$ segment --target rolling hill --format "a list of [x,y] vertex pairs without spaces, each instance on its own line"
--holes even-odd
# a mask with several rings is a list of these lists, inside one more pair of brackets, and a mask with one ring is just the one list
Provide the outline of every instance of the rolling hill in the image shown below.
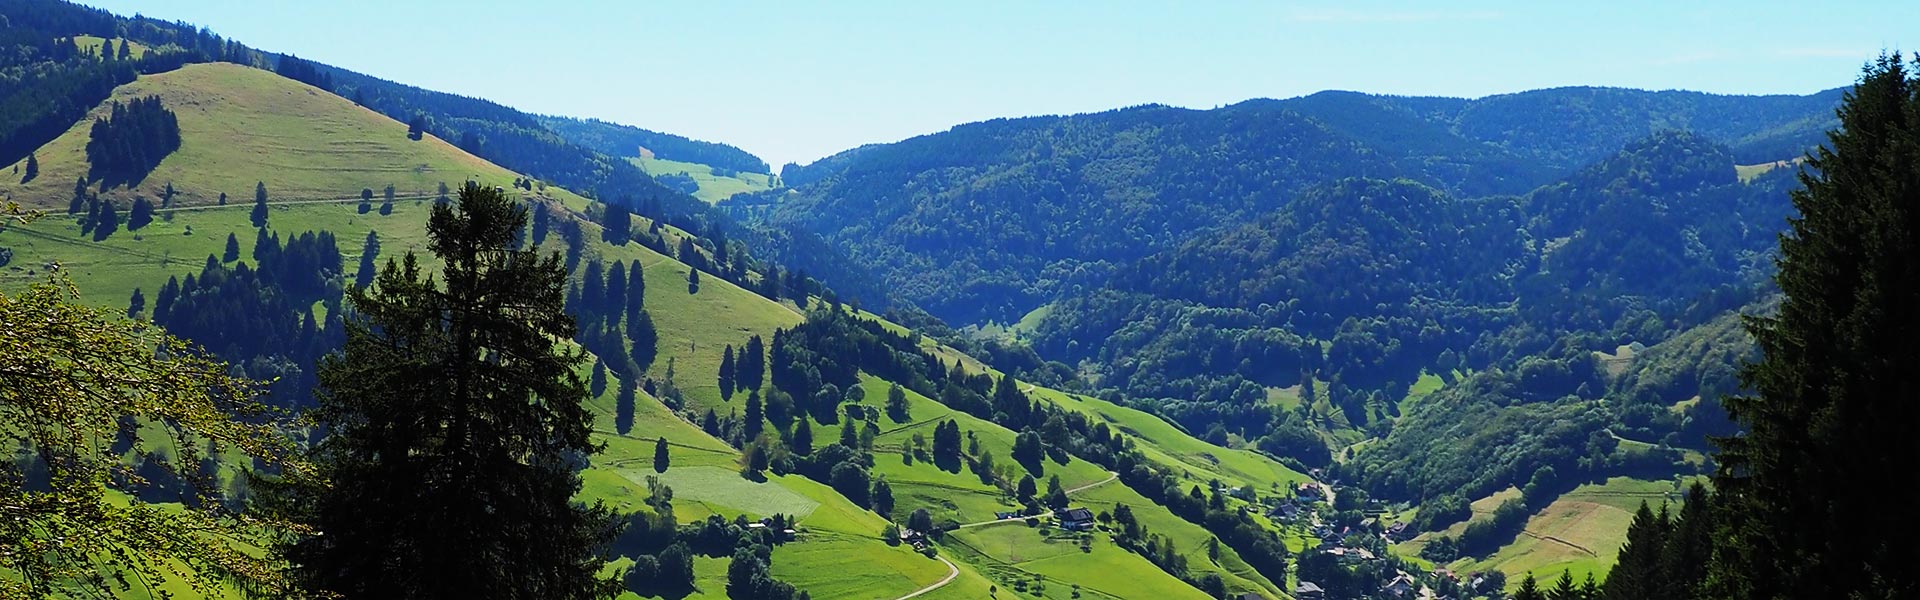
[[[944,417],[961,421],[988,453],[1009,456],[1017,433],[913,394],[913,421],[893,424],[877,441],[876,473],[895,483],[900,502],[892,515],[880,515],[859,507],[827,485],[791,473],[753,482],[737,474],[741,452],[688,419],[697,410],[737,411],[741,400],[723,398],[716,384],[720,348],[796,326],[805,318],[796,305],[769,300],[710,273],[697,293],[688,293],[688,265],[642,245],[600,243],[592,202],[556,186],[512,190],[524,200],[548,207],[584,231],[578,265],[637,264],[646,281],[645,304],[659,331],[658,358],[642,376],[675,384],[688,412],[678,413],[644,391],[637,391],[630,425],[623,425],[617,378],[593,402],[598,438],[607,449],[592,459],[580,497],[628,510],[641,509],[650,476],[673,488],[675,513],[681,522],[792,514],[804,534],[774,552],[773,574],[821,598],[899,597],[924,589],[923,598],[977,598],[996,586],[1000,598],[1137,597],[1135,587],[1116,587],[1103,573],[1125,572],[1162,597],[1202,598],[1204,594],[1134,553],[1104,540],[1042,557],[1015,549],[1048,544],[1041,534],[1015,523],[970,528],[952,535],[948,563],[881,541],[883,525],[922,507],[956,523],[984,522],[1015,506],[1006,492],[969,475],[946,472],[927,461],[905,464],[903,444]],[[158,200],[170,182],[176,194],[149,225],[93,240],[73,218],[56,215],[0,233],[16,258],[0,274],[0,286],[13,288],[38,279],[47,265],[57,263],[79,281],[87,302],[118,307],[136,288],[152,293],[170,278],[201,272],[208,260],[230,267],[239,262],[218,258],[229,234],[242,241],[237,256],[253,256],[258,232],[288,239],[302,231],[323,231],[343,241],[378,235],[382,258],[424,248],[424,219],[441,178],[506,186],[524,177],[436,139],[407,140],[405,125],[306,84],[240,65],[204,64],[142,77],[114,92],[115,100],[153,95],[178,114],[183,144],[142,181],[89,190],[115,202],[142,196]],[[1258,454],[1209,447],[1153,416],[1085,397],[1029,387],[1042,401],[1095,417],[1136,438],[1155,460],[1179,470],[1186,485],[1205,485],[1212,480],[1273,491],[1305,478]],[[1260,575],[1228,548],[1212,559],[1204,549],[1211,534],[1134,492],[1099,466],[1071,457],[1043,472],[1059,476],[1076,502],[1105,511],[1126,503],[1150,529],[1174,541],[1197,573],[1215,573],[1231,588],[1279,600],[1288,582]],[[87,172],[84,122],[38,150],[42,178],[3,188],[13,197],[58,214],[72,197],[71,180]],[[699,558],[694,597],[723,598],[726,558]],[[258,231],[250,220],[251,198],[239,199],[249,181],[264,181],[270,191],[267,227]],[[397,186],[393,207],[361,213],[358,188]],[[651,468],[655,440],[667,439],[673,465],[661,473]],[[562,235],[543,242],[556,253],[569,251]],[[355,263],[361,252],[348,246],[342,262]],[[216,190],[237,187],[223,206]],[[928,346],[945,356],[961,357],[951,349]],[[668,240],[688,234],[666,226]],[[888,382],[868,376],[874,390]]]
[[1206,111],[1147,106],[1087,114],[990,120],[889,144],[862,146],[808,165],[783,168],[781,178],[793,191],[733,200],[743,206],[771,205],[764,220],[817,233],[859,260],[871,262],[902,299],[957,325],[1011,323],[1075,286],[1097,286],[1117,269],[1145,255],[1172,248],[1206,230],[1241,224],[1282,206],[1310,188],[1350,177],[1406,178],[1459,198],[1522,194],[1555,181],[1657,133],[1685,130],[1726,149],[1741,165],[1792,159],[1823,140],[1840,97],[1839,89],[1802,96],[1735,96],[1597,88],[1561,88],[1474,99],[1394,97],[1333,91],[1289,100],[1254,100]]

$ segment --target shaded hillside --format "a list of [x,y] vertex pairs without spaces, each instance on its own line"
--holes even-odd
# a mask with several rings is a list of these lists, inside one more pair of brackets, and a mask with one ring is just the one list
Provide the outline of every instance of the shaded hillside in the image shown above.
[[614,157],[641,157],[643,152],[660,159],[703,164],[730,170],[764,174],[771,173],[769,166],[760,158],[729,144],[690,139],[683,136],[598,120],[553,116],[540,116],[538,121],[571,142]]
[[877,271],[901,298],[955,324],[1010,323],[1073,286],[1094,287],[1129,263],[1214,228],[1242,223],[1279,207],[1309,187],[1349,177],[1405,178],[1461,198],[1527,193],[1661,131],[1691,131],[1734,163],[1760,163],[1795,157],[1821,140],[1840,96],[1837,90],[1805,96],[1736,96],[1594,88],[1562,88],[1475,99],[1415,98],[1329,92],[1287,100],[1256,100],[1206,111],[1147,106],[1083,115],[993,120],[891,144],[865,146],[807,165],[782,168],[783,179],[796,190],[736,198],[730,204],[772,223],[814,231]]
[[777,205],[769,221],[812,230],[877,268],[902,297],[939,316],[963,322],[993,319],[1009,323],[1067,286],[1097,284],[1115,267],[1176,242],[1192,231],[1278,207],[1286,195],[1332,172],[1388,177],[1394,170],[1386,161],[1314,123],[1286,111],[1253,108],[1230,112],[1202,112],[1162,107],[1143,107],[1089,115],[1001,120],[959,126],[950,131],[863,150],[844,168]]
[[[1122,270],[1107,286],[1064,296],[1022,331],[1044,357],[1080,364],[1106,386],[1197,431],[1219,430],[1305,460],[1324,461],[1296,428],[1323,431],[1333,448],[1396,431],[1420,381],[1436,387],[1461,373],[1496,369],[1519,374],[1520,393],[1536,402],[1578,392],[1591,400],[1606,392],[1579,357],[1633,343],[1653,345],[1763,295],[1773,237],[1785,223],[1790,175],[1781,172],[1740,184],[1727,150],[1696,135],[1670,133],[1654,136],[1527,196],[1458,201],[1415,183],[1351,180],[1308,191],[1283,208],[1253,221],[1206,234]],[[1477,431],[1480,425],[1435,415],[1444,423]],[[1594,422],[1610,426],[1618,414]]]

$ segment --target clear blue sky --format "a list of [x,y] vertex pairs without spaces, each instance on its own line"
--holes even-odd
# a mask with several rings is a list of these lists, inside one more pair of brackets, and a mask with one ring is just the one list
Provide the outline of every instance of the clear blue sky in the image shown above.
[[1863,63],[1884,48],[1920,51],[1920,0],[1860,2],[1665,2],[1563,1],[1499,2],[959,2],[936,6],[919,1],[757,2],[726,0],[647,2],[617,0],[517,2],[486,0],[81,0],[120,13],[189,21],[262,49],[290,53],[406,83],[493,100],[528,111],[598,118],[740,146],[773,163],[806,162],[863,143],[892,141],[992,117],[1085,112],[1146,103],[1206,108],[1258,97],[1292,97],[1326,89],[1473,97],[1553,86],[1597,85],[1735,93],[1807,93],[1851,83]]

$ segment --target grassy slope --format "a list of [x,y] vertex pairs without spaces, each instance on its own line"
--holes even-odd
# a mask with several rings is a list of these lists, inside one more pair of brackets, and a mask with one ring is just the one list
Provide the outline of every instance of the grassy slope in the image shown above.
[[[1625,540],[1626,530],[1642,500],[1656,507],[1665,500],[1676,510],[1681,499],[1673,482],[1614,477],[1602,483],[1588,483],[1573,489],[1530,517],[1522,535],[1483,559],[1465,558],[1446,565],[1457,572],[1496,569],[1506,574],[1513,587],[1529,572],[1544,582],[1556,579],[1564,569],[1579,581],[1589,573],[1603,581]],[[1423,545],[1438,535],[1458,536],[1469,522],[1487,520],[1501,502],[1521,495],[1516,487],[1473,501],[1470,521],[1455,524],[1438,533],[1425,533],[1396,547],[1396,551],[1408,556],[1416,556]]]
[[730,197],[737,193],[763,191],[771,188],[772,175],[755,173],[739,172],[732,176],[720,176],[712,173],[712,167],[702,164],[653,158],[638,157],[627,159],[651,175],[684,174],[692,178],[699,187],[693,196],[709,203],[715,203]]
[[[1054,583],[1045,588],[1047,597],[1068,597],[1076,582],[1085,591],[1136,597],[1151,590],[1152,597],[1183,598],[1198,592],[1138,556],[1114,546],[1107,534],[1096,535],[1090,554],[1081,552],[1075,544],[1046,544],[1041,534],[1022,525],[994,525],[960,530],[954,534],[958,552],[1007,589],[1013,582],[1039,575]],[[881,416],[882,434],[876,441],[876,471],[888,478],[896,499],[896,515],[902,518],[917,508],[926,508],[937,522],[978,523],[994,519],[994,513],[1018,508],[1002,490],[984,483],[965,465],[956,474],[919,459],[908,465],[901,450],[917,432],[930,442],[934,425],[952,418],[965,434],[971,431],[981,448],[995,457],[996,464],[1013,468],[1014,477],[1029,472],[1009,458],[1015,432],[952,409],[908,390],[910,413],[903,423]],[[1110,481],[1111,472],[1076,458],[1063,465],[1046,459],[1036,477],[1043,489],[1048,476],[1058,475],[1066,489],[1087,488],[1069,494],[1075,505],[1110,512],[1116,503],[1127,503],[1149,530],[1170,537],[1188,558],[1190,571],[1218,571],[1232,589],[1256,592],[1277,599],[1280,588],[1245,564],[1231,548],[1223,548],[1222,560],[1216,566],[1207,558],[1204,544],[1211,536],[1201,527],[1181,519],[1117,481]],[[872,397],[883,393],[888,384],[870,377],[862,384]],[[1115,587],[1115,580],[1104,573],[1131,572],[1128,582]],[[1072,552],[1027,553],[1029,546]],[[1035,394],[1066,396],[1059,392],[1037,388]]]
[[[632,509],[644,495],[656,437],[669,439],[673,465],[662,478],[676,487],[676,514],[688,521],[710,514],[763,516],[772,512],[805,513],[800,524],[814,533],[775,552],[776,575],[812,591],[814,598],[897,597],[947,576],[947,566],[878,540],[884,521],[817,483],[796,477],[778,477],[760,485],[734,475],[737,452],[674,415],[641,392],[634,430],[621,437],[613,427],[615,385],[590,404],[599,415],[596,430],[607,447],[586,473],[582,497]],[[515,175],[436,141],[407,142],[402,125],[273,74],[225,65],[204,65],[143,79],[116,92],[116,97],[159,92],[166,98],[194,98],[204,118],[190,118],[182,109],[183,149],[161,164],[182,191],[182,199],[205,182],[249,181],[269,174],[266,165],[325,164],[362,157],[374,166],[392,160],[431,165],[469,165],[487,183],[508,184]],[[90,303],[121,307],[134,287],[154,291],[169,276],[199,271],[206,255],[221,253],[228,233],[238,234],[244,257],[250,255],[254,231],[248,219],[250,197],[228,205],[175,210],[138,232],[120,232],[100,243],[82,237],[71,219],[56,215],[0,235],[0,241],[18,252],[15,263],[0,275],[0,288],[17,288],[39,277],[40,264],[56,260],[75,274]],[[595,243],[588,255],[642,262],[648,277],[647,305],[662,333],[657,377],[672,357],[690,397],[716,403],[717,350],[726,343],[742,344],[749,333],[771,334],[772,328],[799,323],[799,314],[708,276],[699,294],[686,293],[684,265],[637,245],[618,247]],[[359,242],[369,230],[380,232],[385,257],[423,248],[427,201],[398,201],[392,215],[358,214],[354,202],[295,203],[275,206],[268,227],[283,237],[306,230],[331,230],[339,238],[349,271],[358,262]],[[83,154],[51,152],[85,144],[71,132],[42,151],[43,180],[8,189],[31,205],[64,207],[73,174],[86,171]],[[228,152],[188,153],[224,143],[250,144],[223,124],[246,119],[271,119],[281,137],[275,143],[251,146],[258,154],[241,161]],[[390,171],[383,167],[345,165],[340,172],[300,172],[287,179],[316,189],[385,186],[361,179]],[[355,153],[330,143],[345,131],[399,140],[383,146],[410,152],[398,160],[384,152]],[[924,598],[982,597],[990,583],[964,563],[956,581]],[[725,560],[702,560],[697,565],[700,589],[694,597],[724,598]],[[568,208],[583,209],[585,200],[549,187]],[[63,186],[41,187],[61,176],[68,180]],[[358,140],[380,148],[380,140]]]
[[[80,35],[72,38],[73,43],[80,49],[84,51],[98,53],[100,45],[104,42],[111,41],[114,45],[112,49],[116,51],[122,38],[114,38],[110,40],[92,35]],[[137,59],[144,57],[148,50],[146,46],[137,42],[128,41],[130,57]]]
[[[400,197],[432,196],[442,182],[454,187],[469,179],[507,187],[517,175],[429,135],[418,141],[406,139],[406,126],[342,98],[261,70],[224,63],[189,65],[175,71],[143,77],[114,91],[113,101],[156,94],[177,116],[184,134],[183,145],[131,188],[121,184],[100,193],[124,209],[136,194],[157,200],[169,181],[176,187],[175,206],[215,204],[223,191],[232,203],[251,203],[256,182],[265,182],[271,201],[357,199],[363,187],[379,191],[391,183]],[[31,206],[65,209],[77,178],[87,172],[84,150],[92,118],[108,113],[104,104],[70,130],[38,151],[41,176],[24,184],[11,177],[0,181],[0,192]]]

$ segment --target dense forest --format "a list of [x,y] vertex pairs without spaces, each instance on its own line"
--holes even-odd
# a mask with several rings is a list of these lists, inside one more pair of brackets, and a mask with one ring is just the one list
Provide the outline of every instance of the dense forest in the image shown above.
[[765,221],[818,233],[857,259],[871,263],[902,300],[955,324],[1010,323],[1057,298],[1096,286],[1142,257],[1173,249],[1211,230],[1255,221],[1319,186],[1345,178],[1409,179],[1459,199],[1522,194],[1575,175],[1625,148],[1674,129],[1692,132],[1734,163],[1748,164],[1795,158],[1818,142],[1838,98],[1837,90],[1808,96],[1731,97],[1690,93],[1568,88],[1478,99],[1406,98],[1329,93],[1288,100],[1256,100],[1208,111],[1146,106],[1092,114],[985,121],[896,143],[858,148],[807,166],[788,166],[781,175],[797,196],[778,191],[729,200],[734,205],[770,204]]

